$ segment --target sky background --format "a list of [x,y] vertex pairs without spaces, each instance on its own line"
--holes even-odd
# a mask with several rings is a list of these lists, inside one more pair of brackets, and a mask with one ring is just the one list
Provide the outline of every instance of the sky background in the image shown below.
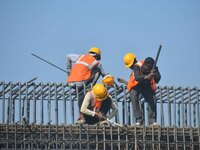
[[66,68],[65,60],[66,54],[82,54],[87,53],[90,48],[94,46],[99,47],[102,52],[102,58],[101,62],[105,70],[116,78],[121,77],[128,80],[131,70],[124,68],[123,58],[126,53],[130,52],[136,54],[138,61],[149,56],[155,58],[159,45],[163,45],[157,65],[158,65],[162,78],[159,85],[164,86],[188,86],[192,87],[196,86],[200,87],[200,58],[200,0],[166,0],[155,0],[151,1],[143,0],[139,1],[133,0],[128,0],[124,1],[120,0],[103,0],[99,1],[95,0],[61,0],[57,1],[53,0],[0,0],[0,74],[0,80],[7,82],[25,82],[30,80],[35,77],[39,78],[35,81],[44,83],[51,82],[65,82],[67,78],[66,73],[61,71],[42,61],[32,56],[31,52],[64,69]]

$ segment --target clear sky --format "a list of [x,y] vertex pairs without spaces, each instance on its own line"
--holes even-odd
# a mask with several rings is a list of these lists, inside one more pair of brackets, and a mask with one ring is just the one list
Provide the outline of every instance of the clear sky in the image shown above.
[[125,68],[123,62],[123,58],[126,53],[131,52],[136,54],[138,60],[143,59],[148,56],[155,57],[160,44],[163,45],[158,62],[158,66],[162,76],[159,85],[200,87],[200,5],[200,0],[155,0],[151,1],[143,0],[84,0],[6,0],[0,0],[0,80],[8,82],[25,82],[30,80],[35,77],[39,78],[35,81],[44,83],[51,82],[65,82],[67,77],[65,73],[36,58],[30,54],[33,53],[64,69],[65,69],[65,58],[67,54],[74,53],[80,54],[87,53],[90,48],[94,46],[99,47],[102,51],[102,58],[101,62],[105,70],[116,78],[121,77],[127,79],[132,71]]

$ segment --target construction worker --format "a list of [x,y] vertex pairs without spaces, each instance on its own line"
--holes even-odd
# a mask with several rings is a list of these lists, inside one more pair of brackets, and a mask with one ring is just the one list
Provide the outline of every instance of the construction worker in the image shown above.
[[132,73],[128,82],[127,83],[124,79],[118,78],[118,82],[127,84],[127,88],[130,93],[130,98],[132,103],[132,107],[136,121],[135,125],[141,125],[144,123],[143,112],[140,108],[139,103],[139,95],[141,94],[145,99],[147,103],[148,101],[149,121],[150,125],[155,125],[157,124],[156,119],[157,121],[157,111],[155,95],[156,91],[156,83],[160,82],[161,76],[159,72],[158,67],[153,68],[154,63],[154,59],[148,56],[145,60],[137,61],[135,54],[129,53],[124,56],[124,60],[125,66],[126,68],[130,68],[132,71]]
[[101,59],[101,51],[100,49],[96,47],[91,47],[88,53],[88,54],[81,55],[75,54],[71,54],[67,55],[66,60],[66,67],[69,77],[68,75],[67,83],[69,86],[75,89],[77,87],[79,95],[78,100],[78,106],[80,102],[84,98],[84,94],[83,90],[85,84],[87,89],[89,85],[93,86],[97,81],[99,78],[101,74],[103,77],[107,75],[108,73],[105,72],[102,66],[99,62]]
[[109,73],[107,73],[105,72],[102,66],[99,62],[101,59],[101,51],[100,49],[96,47],[92,47],[89,51],[88,54],[81,55],[75,54],[71,54],[67,55],[66,64],[67,71],[69,76],[68,75],[67,83],[72,87],[79,86],[77,87],[82,87],[83,85],[84,84],[89,85],[90,83],[93,85],[96,83],[100,75],[104,76],[103,77]]
[[[82,104],[80,108],[81,115],[76,123],[77,124],[95,124],[106,119],[110,119],[116,115],[118,111],[118,109],[116,105],[113,101],[111,96],[108,93],[106,89],[102,84],[98,83],[94,85],[91,91],[87,92],[83,100]],[[112,109],[112,111],[106,118],[106,116],[110,109]]]

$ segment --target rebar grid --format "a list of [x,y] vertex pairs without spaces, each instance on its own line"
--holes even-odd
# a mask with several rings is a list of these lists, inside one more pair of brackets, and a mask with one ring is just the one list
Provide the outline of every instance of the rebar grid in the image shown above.
[[29,125],[11,124],[0,124],[0,145],[1,149],[15,149],[19,148],[24,149],[101,149],[105,150],[110,149],[122,150],[127,149],[135,149],[168,150],[187,149],[191,149],[198,150],[200,147],[200,133],[199,135],[200,128],[181,128],[171,127],[149,126],[123,126],[122,128],[118,127],[103,125],[99,126],[95,125],[84,125],[80,126],[74,125],[58,125],[60,126],[52,125],[37,125],[33,124]]

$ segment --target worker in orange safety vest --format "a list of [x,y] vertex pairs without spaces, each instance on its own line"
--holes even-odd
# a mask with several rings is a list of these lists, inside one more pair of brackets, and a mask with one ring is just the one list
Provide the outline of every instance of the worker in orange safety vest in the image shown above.
[[148,103],[149,119],[150,126],[151,125],[157,125],[157,111],[155,94],[156,92],[156,83],[160,82],[161,76],[157,66],[154,70],[153,68],[154,63],[154,59],[148,56],[145,60],[137,61],[137,60],[135,55],[131,53],[127,53],[124,57],[124,61],[125,65],[126,68],[130,68],[132,71],[132,73],[128,82],[127,83],[124,79],[118,78],[119,83],[125,83],[130,94],[130,98],[132,103],[132,107],[136,121],[135,125],[141,125],[144,123],[143,112],[140,108],[139,103],[139,95],[142,94],[142,95]]
[[82,101],[83,98],[85,93],[83,89],[84,89],[84,84],[86,88],[85,89],[89,88],[96,84],[101,74],[103,77],[109,74],[105,72],[102,66],[99,61],[101,60],[101,51],[100,49],[96,47],[92,47],[88,52],[88,54],[81,54],[83,55],[77,54],[68,54],[66,58],[66,68],[68,73],[67,84],[74,89],[78,88],[78,105],[80,106],[79,101]]
[[[82,102],[81,103],[80,112],[81,114],[78,119],[76,123],[77,124],[95,124],[106,119],[110,119],[116,115],[118,111],[118,109],[115,103],[112,99],[112,98],[108,93],[106,89],[103,84],[98,83],[93,86],[92,90],[87,92]],[[112,109],[112,110],[108,116],[106,116],[110,109]]]
[[81,87],[85,84],[87,85],[91,83],[92,83],[93,86],[97,81],[100,75],[104,76],[103,77],[109,73],[107,73],[105,72],[102,66],[99,62],[100,59],[101,61],[101,51],[100,49],[96,47],[93,47],[89,50],[88,54],[81,55],[75,54],[71,54],[67,55],[67,63],[66,61],[68,75],[67,84],[71,86],[72,87],[76,86]]

